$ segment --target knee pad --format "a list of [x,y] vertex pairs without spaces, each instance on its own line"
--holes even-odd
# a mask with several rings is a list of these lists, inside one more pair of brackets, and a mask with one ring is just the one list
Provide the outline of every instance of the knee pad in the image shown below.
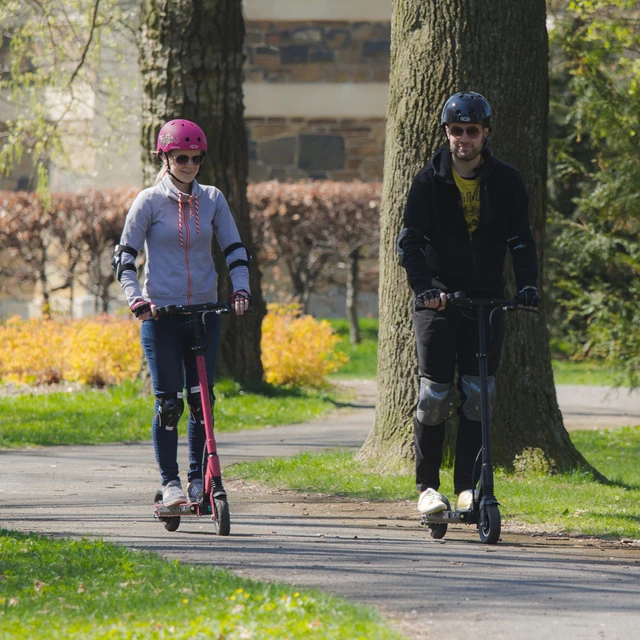
[[[190,413],[194,420],[198,424],[204,424],[203,410],[199,388],[196,388],[190,392],[187,398]],[[215,401],[215,396],[213,392],[213,387],[209,387],[209,398],[212,411]]]
[[157,410],[156,415],[159,427],[171,431],[175,429],[184,410],[184,403],[181,392],[174,394],[164,394],[158,397]]
[[417,419],[423,424],[429,426],[434,426],[443,422],[446,418],[453,394],[453,383],[436,383],[425,377],[420,377],[420,381],[419,398],[417,408]]
[[[480,377],[463,375],[460,384],[461,391],[464,396],[464,401],[462,407],[463,414],[470,420],[475,421],[481,421],[481,405],[480,382]],[[488,394],[489,416],[491,416],[496,399],[495,376],[488,376]]]

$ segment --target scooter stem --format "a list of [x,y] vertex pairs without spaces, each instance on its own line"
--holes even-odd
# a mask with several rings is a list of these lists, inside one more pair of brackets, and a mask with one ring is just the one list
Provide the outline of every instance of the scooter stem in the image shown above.
[[[215,442],[213,428],[213,424],[206,369],[205,358],[203,354],[196,354],[196,360],[199,384],[205,427],[207,458],[208,474],[206,474],[207,479],[220,478],[221,474],[220,463]],[[206,487],[209,491],[212,487]]]
[[486,346],[485,321],[485,305],[478,305],[479,352],[477,355],[479,362],[480,386],[481,421],[482,439],[482,463],[481,478],[484,498],[495,503],[493,470],[491,457],[490,438],[490,410],[488,398],[488,355]]

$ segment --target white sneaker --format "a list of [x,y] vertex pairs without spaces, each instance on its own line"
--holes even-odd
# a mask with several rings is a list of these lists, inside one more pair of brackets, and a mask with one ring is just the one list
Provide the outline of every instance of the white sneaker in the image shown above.
[[440,512],[446,510],[447,507],[445,501],[447,497],[431,488],[428,488],[420,494],[418,505],[418,511],[423,514],[428,514]]
[[175,479],[163,486],[163,494],[162,499],[164,506],[169,507],[187,503],[186,497],[182,489],[180,479]]
[[456,503],[456,510],[460,512],[466,512],[472,510],[473,502],[473,490],[465,490],[460,493],[457,498]]

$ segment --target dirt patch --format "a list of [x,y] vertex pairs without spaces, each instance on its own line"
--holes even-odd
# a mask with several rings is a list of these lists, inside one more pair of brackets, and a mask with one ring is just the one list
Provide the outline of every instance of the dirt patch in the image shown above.
[[[243,499],[259,498],[263,506],[273,515],[288,511],[299,511],[300,515],[315,519],[329,518],[351,522],[356,521],[361,525],[383,529],[387,528],[415,530],[421,528],[414,501],[370,501],[319,493],[305,494],[285,489],[273,489],[253,482],[226,479],[225,483],[230,495]],[[512,544],[563,548],[569,546],[601,551],[612,550],[627,552],[640,563],[640,539],[613,539],[565,533],[558,527],[542,526],[506,520],[502,524],[501,542]],[[450,532],[475,532],[475,526],[451,525]]]

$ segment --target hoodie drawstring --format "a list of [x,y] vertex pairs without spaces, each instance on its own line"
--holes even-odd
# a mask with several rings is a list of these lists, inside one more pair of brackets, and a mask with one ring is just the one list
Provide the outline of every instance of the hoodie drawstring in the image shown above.
[[[186,198],[186,202],[189,206],[189,217],[193,217],[195,212],[196,230],[198,235],[200,235],[199,212],[198,196],[196,194],[192,194]],[[182,196],[179,193],[179,236],[180,246],[184,247],[183,232],[183,217],[184,213]]]

